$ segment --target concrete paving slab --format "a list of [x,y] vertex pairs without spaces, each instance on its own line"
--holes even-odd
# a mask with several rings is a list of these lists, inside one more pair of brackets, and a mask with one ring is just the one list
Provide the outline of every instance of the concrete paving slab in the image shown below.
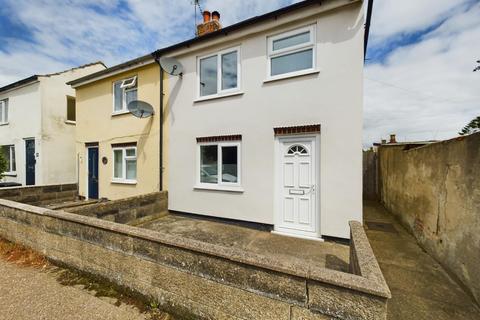
[[273,234],[271,232],[258,230],[242,226],[201,219],[170,213],[171,214],[137,226],[168,234],[172,234],[208,243],[229,247],[233,247],[272,258],[284,261],[294,261],[340,271],[348,272],[349,258],[349,246],[334,242],[323,242],[289,237]]
[[392,293],[392,298],[388,303],[388,320],[394,320],[406,319],[445,320],[457,319],[474,320],[480,320],[480,309],[473,300],[445,271],[440,265],[419,246],[414,238],[377,202],[369,201],[364,203],[364,221],[391,222],[398,233],[393,233],[375,230],[367,230],[367,234],[373,250]]

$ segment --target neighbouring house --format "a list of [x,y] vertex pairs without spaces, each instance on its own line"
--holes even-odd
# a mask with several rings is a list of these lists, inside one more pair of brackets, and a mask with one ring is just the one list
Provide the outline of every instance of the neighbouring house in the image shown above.
[[[159,190],[160,152],[159,146],[160,132],[159,112],[160,98],[160,69],[152,56],[148,55],[71,82],[72,86],[76,89],[77,103],[76,150],[79,160],[79,195],[90,199],[105,198],[113,200],[157,191]],[[155,113],[153,117],[138,119],[128,112],[127,107],[128,103],[137,99],[152,104]]]
[[65,82],[102,70],[106,68],[103,63],[97,62],[56,73],[32,76],[0,88],[0,145],[8,163],[8,172],[6,172],[2,181],[16,183],[24,185],[40,185],[66,183],[75,183],[77,179],[77,160],[75,150],[75,138],[76,108],[75,91]]
[[[80,164],[80,193],[90,197],[90,189],[100,188],[96,196],[114,198],[156,190],[169,190],[169,210],[195,214],[271,225],[276,233],[316,239],[326,236],[349,238],[348,220],[362,220],[362,142],[363,68],[365,38],[363,0],[308,0],[223,28],[219,12],[204,12],[205,21],[198,28],[197,37],[156,51],[150,54],[71,82],[77,90],[78,115],[77,152],[85,158]],[[145,119],[138,119],[122,112],[128,99],[139,99],[154,106],[155,116]],[[166,57],[183,65],[182,73],[176,77],[160,70],[159,66]],[[101,184],[93,185],[89,167],[99,174]],[[137,91],[135,97],[127,96],[134,87]]]

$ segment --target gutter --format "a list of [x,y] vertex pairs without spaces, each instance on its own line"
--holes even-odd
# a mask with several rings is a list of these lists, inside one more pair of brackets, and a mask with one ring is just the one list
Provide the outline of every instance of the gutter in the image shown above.
[[163,112],[164,108],[164,100],[163,83],[164,73],[160,63],[160,55],[156,52],[153,54],[155,62],[158,64],[160,71],[160,97],[159,102],[160,106],[159,115],[160,120],[159,137],[159,191],[163,191],[163,136],[164,138],[163,130],[163,126],[164,116]]
[[370,30],[371,20],[373,8],[373,1],[375,0],[367,0],[368,2],[366,16],[365,30],[364,37],[364,62],[366,59],[366,55],[368,43],[369,34]]

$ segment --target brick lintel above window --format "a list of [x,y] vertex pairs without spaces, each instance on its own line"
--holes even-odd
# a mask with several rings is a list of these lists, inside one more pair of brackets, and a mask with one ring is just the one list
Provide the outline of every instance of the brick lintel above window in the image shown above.
[[295,126],[287,127],[280,127],[274,128],[274,131],[275,135],[289,135],[294,134],[315,133],[320,133],[320,124],[316,124],[312,125]]
[[235,135],[225,135],[217,136],[197,137],[196,139],[198,144],[199,143],[217,142],[228,141],[241,141],[242,139],[242,135],[237,135],[239,134]]
[[112,148],[116,148],[129,147],[133,147],[137,146],[137,142],[128,142],[126,143],[119,143],[111,144]]

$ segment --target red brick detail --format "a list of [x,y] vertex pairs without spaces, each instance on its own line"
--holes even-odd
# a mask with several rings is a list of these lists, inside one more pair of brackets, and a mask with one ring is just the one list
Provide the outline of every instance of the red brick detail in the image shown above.
[[201,137],[196,137],[197,143],[213,142],[230,141],[240,141],[242,140],[242,136],[240,135],[224,135],[222,136],[215,136]]
[[116,147],[135,147],[137,144],[137,142],[129,142],[127,143],[119,143],[111,144],[111,147],[115,148]]
[[280,127],[274,128],[274,131],[275,135],[288,135],[293,134],[314,133],[320,133],[320,123],[315,125],[294,126],[290,127]]

